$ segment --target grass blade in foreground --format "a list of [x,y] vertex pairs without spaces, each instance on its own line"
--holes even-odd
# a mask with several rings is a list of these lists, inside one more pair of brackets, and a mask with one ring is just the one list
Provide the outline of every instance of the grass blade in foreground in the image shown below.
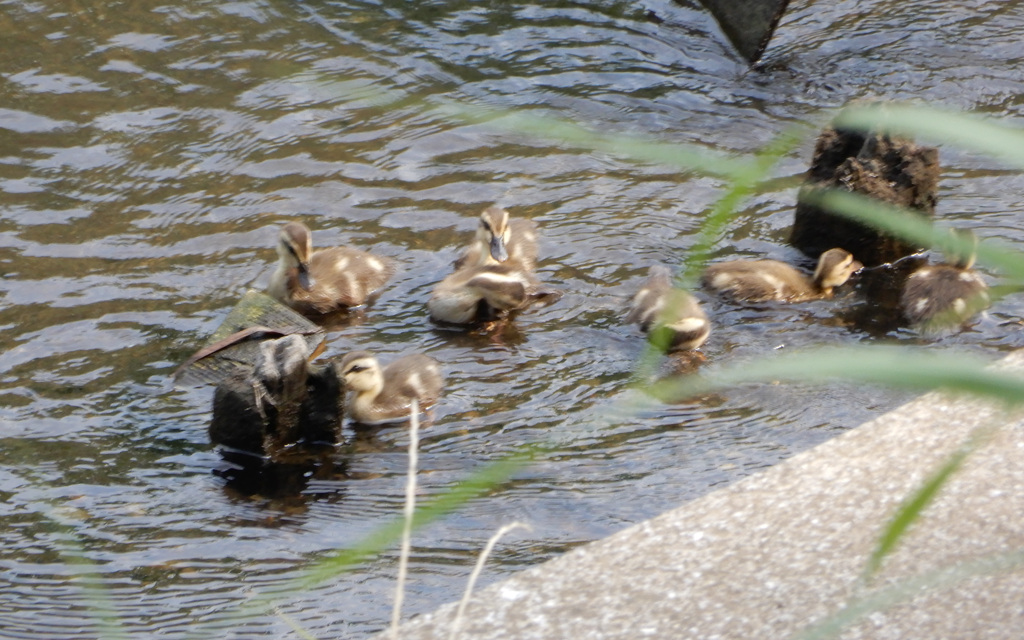
[[[965,241],[956,239],[944,230],[934,228],[931,223],[900,208],[883,203],[873,198],[837,189],[814,189],[805,192],[803,199],[829,211],[850,218],[896,235],[909,241],[936,247],[946,252],[966,253],[969,246]],[[1019,281],[1024,283],[1024,256],[1018,251],[1003,247],[989,239],[977,246],[977,256],[980,261],[993,266]]]
[[847,107],[836,117],[833,124],[840,128],[873,131],[883,130],[892,133],[915,137],[922,137],[939,142],[977,151],[1000,158],[1018,167],[1024,168],[1024,131],[999,124],[995,121],[968,114],[947,111],[919,105],[877,104],[868,104],[858,107]]
[[818,384],[831,379],[843,379],[890,385],[896,387],[927,390],[937,388],[970,393],[1015,404],[1024,402],[1024,378],[987,368],[985,361],[963,354],[935,353],[923,350],[887,346],[883,347],[854,347],[813,350],[745,362],[701,375],[696,374],[680,378],[672,378],[656,383],[648,389],[651,394],[663,400],[673,401],[739,384],[780,380]]
[[971,578],[1016,570],[1024,565],[1024,550],[1019,549],[1007,553],[994,555],[936,570],[914,577],[856,599],[838,611],[794,636],[790,640],[819,640],[838,637],[844,628],[867,615],[901,605],[925,593],[951,588]]
[[[396,544],[401,538],[405,525],[405,518],[398,518],[386,524],[346,549],[336,551],[314,564],[302,575],[281,586],[256,594],[244,604],[237,606],[215,621],[219,625],[231,620],[245,621],[262,612],[273,612],[277,602],[304,590],[312,588],[352,568],[369,558],[380,553]],[[465,480],[420,507],[415,516],[412,526],[419,527],[428,524],[456,510],[472,499],[482,496],[507,481],[513,474],[527,465],[538,452],[538,447],[526,447],[484,467]],[[205,634],[197,629],[195,634],[200,637],[221,637],[219,631],[215,635]]]
[[933,500],[941,489],[961,466],[973,448],[963,447],[951,456],[924,484],[905,501],[884,531],[875,550],[869,559],[864,573],[864,579],[868,580],[877,572],[883,559],[892,552],[914,522],[919,519],[923,511]]
[[[516,472],[528,464],[535,451],[529,448],[488,465],[459,484],[420,507],[415,516],[412,526],[420,527],[430,523],[460,507],[468,501],[484,494],[505,482]],[[297,589],[310,588],[345,571],[369,557],[383,551],[400,540],[404,526],[404,518],[399,518],[379,528],[376,532],[349,548],[335,552],[319,562],[281,592],[290,593]]]
[[979,429],[934,472],[919,489],[906,499],[883,532],[877,547],[867,562],[863,577],[866,582],[876,573],[885,557],[894,550],[896,545],[939,492],[960,468],[965,460],[986,440],[993,434],[994,426]]

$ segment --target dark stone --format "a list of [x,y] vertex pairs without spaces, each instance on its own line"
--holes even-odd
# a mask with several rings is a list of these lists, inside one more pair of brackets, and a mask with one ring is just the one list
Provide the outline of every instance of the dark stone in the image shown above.
[[896,262],[862,270],[857,276],[856,290],[860,301],[845,306],[839,315],[845,323],[869,335],[880,338],[884,337],[905,326],[905,321],[900,310],[900,293],[907,277],[926,263],[924,256],[912,256]]
[[742,57],[750,63],[756,62],[762,55],[776,27],[788,4],[788,0],[699,0],[710,11],[726,35]]
[[840,189],[875,198],[882,202],[907,209],[930,221],[934,216],[939,173],[938,150],[932,147],[921,146],[902,138],[882,134],[840,130],[828,127],[819,136],[805,183],[799,194],[790,242],[810,257],[815,258],[828,249],[839,247],[851,252],[857,260],[870,267],[891,262],[920,251],[920,247],[851,219],[825,211],[808,201],[814,189],[823,188]]
[[[258,392],[259,384],[254,384],[252,375],[234,375],[218,385],[214,394],[212,419],[209,428],[210,439],[215,444],[276,459],[281,459],[299,455],[305,450],[314,450],[320,445],[330,445],[339,442],[344,413],[344,391],[332,366],[309,367],[298,383],[286,383],[294,388],[265,388]],[[268,396],[282,398],[274,402],[268,401]]]

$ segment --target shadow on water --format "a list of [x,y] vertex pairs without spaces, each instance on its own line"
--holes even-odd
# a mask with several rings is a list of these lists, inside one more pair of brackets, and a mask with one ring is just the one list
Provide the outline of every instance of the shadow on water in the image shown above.
[[[628,526],[786,458],[899,404],[904,394],[843,383],[820,388],[765,383],[677,404],[650,404],[631,385],[645,339],[621,319],[625,303],[653,264],[679,265],[722,186],[721,181],[478,124],[444,120],[425,107],[448,101],[564,118],[591,129],[750,155],[795,122],[825,123],[830,110],[866,93],[894,100],[919,100],[1020,121],[1024,83],[1015,65],[1024,18],[996,3],[935,5],[924,19],[913,3],[790,3],[761,70],[748,70],[697,3],[598,1],[586,3],[230,2],[35,3],[13,0],[0,13],[0,147],[0,558],[0,629],[12,638],[95,638],[83,573],[96,577],[127,636],[276,638],[292,631],[280,617],[257,614],[240,622],[233,614],[256,593],[285,585],[323,555],[360,539],[400,513],[405,485],[407,431],[395,426],[358,434],[346,423],[339,447],[324,458],[277,466],[222,458],[207,437],[212,402],[209,388],[167,390],[174,369],[209,337],[248,288],[266,286],[280,224],[300,218],[312,228],[319,246],[351,245],[396,259],[401,269],[373,304],[329,327],[324,360],[368,348],[384,360],[422,351],[441,361],[448,387],[423,435],[421,494],[438,496],[488,462],[532,443],[552,451],[507,484],[416,534],[406,611],[412,616],[458,598],[478,551],[497,528],[513,520],[530,521],[534,531],[510,540],[482,578],[491,581]],[[538,276],[565,295],[553,304],[528,310],[499,330],[454,331],[427,321],[424,302],[471,236],[480,210],[495,202],[537,223],[541,236]],[[862,303],[865,281],[829,301],[742,307],[696,292],[715,326],[698,362],[666,359],[655,373],[710,368],[819,344],[923,341]],[[943,147],[936,220],[1013,244],[1024,244],[1024,178],[989,159]],[[282,601],[281,609],[317,638],[366,637],[389,620],[397,551],[391,549],[356,570]],[[764,256],[802,265],[800,253],[787,245],[798,182],[812,153],[810,141],[781,160],[766,188],[750,197],[714,248],[713,260]],[[925,342],[994,357],[1021,344],[1022,296],[1011,293],[965,331]]]

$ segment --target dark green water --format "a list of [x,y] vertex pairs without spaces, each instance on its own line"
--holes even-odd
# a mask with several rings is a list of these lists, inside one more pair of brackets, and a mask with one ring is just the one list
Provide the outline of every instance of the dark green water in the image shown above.
[[[1020,124],[1024,110],[1020,2],[794,2],[769,52],[768,71],[747,72],[704,11],[668,2],[374,2],[17,0],[0,4],[0,637],[18,638],[165,637],[288,637],[289,623],[275,614],[245,614],[245,601],[285,584],[326,552],[360,539],[399,514],[404,485],[404,431],[387,428],[362,437],[338,460],[339,473],[296,481],[295,495],[252,494],[224,482],[228,465],[206,439],[211,389],[171,389],[169,374],[214,330],[241,293],[267,279],[278,224],[293,217],[310,224],[320,245],[350,243],[398,259],[402,272],[360,320],[331,334],[328,356],[359,346],[390,356],[422,350],[443,361],[450,383],[421,451],[422,496],[436,496],[477,468],[525,443],[543,443],[553,451],[492,494],[415,534],[407,616],[459,598],[476,554],[493,531],[514,519],[534,526],[498,547],[483,584],[666,510],[785,458],[897,405],[905,396],[870,388],[757,386],[675,406],[647,405],[635,416],[621,410],[635,397],[627,385],[643,341],[620,320],[622,306],[651,263],[678,264],[721,187],[715,180],[432,114],[428,108],[447,101],[554,116],[591,128],[748,155],[795,122],[824,123],[830,110],[866,93],[975,111]],[[425,318],[424,301],[473,229],[475,213],[495,201],[538,223],[543,234],[541,277],[567,293],[557,304],[520,316],[512,331],[493,337],[437,331]],[[835,319],[851,299],[745,310],[704,298],[717,327],[704,350],[710,367],[815,344],[873,343],[883,339]],[[397,553],[393,550],[321,586],[279,600],[279,608],[320,639],[364,637],[389,621]],[[1024,245],[1024,178],[993,160],[944,147],[939,218]],[[776,168],[777,185],[747,202],[714,254],[799,258],[785,243],[798,178],[811,155],[809,139]],[[997,356],[1022,344],[1018,323],[1024,299],[1011,295],[970,330],[931,345]]]

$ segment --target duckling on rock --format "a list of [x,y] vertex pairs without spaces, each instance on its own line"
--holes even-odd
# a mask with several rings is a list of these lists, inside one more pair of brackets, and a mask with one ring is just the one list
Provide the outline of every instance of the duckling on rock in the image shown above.
[[417,399],[421,410],[431,407],[439,398],[443,385],[443,378],[438,361],[424,354],[412,354],[395,360],[382,369],[375,356],[367,351],[356,351],[347,354],[336,366],[338,376],[353,394],[348,406],[349,415],[357,423],[372,425],[403,421],[410,418],[412,399]]
[[710,334],[710,321],[697,300],[687,292],[673,287],[670,270],[661,264],[650,267],[648,279],[632,299],[626,318],[627,322],[639,324],[641,330],[657,341],[665,340],[664,345],[669,350],[687,350],[696,349],[704,343]]
[[302,336],[293,334],[278,339],[262,341],[259,346],[260,352],[248,373],[239,372],[218,384],[214,395],[212,420],[209,426],[209,435],[213,443],[280,460],[301,450],[292,446],[298,444],[311,445],[336,443],[340,437],[344,400],[340,380],[332,367],[311,364],[309,347]]
[[305,315],[326,314],[340,309],[362,305],[391,278],[395,271],[394,261],[389,258],[376,256],[364,251],[347,247],[336,247],[312,251],[311,231],[302,222],[290,222],[281,227],[277,249],[279,257],[278,265],[271,277],[267,290],[268,294]]
[[959,249],[952,252],[945,264],[923,266],[908,277],[900,295],[900,307],[904,316],[913,327],[927,333],[957,327],[988,306],[990,302],[986,284],[979,274],[971,270],[975,260],[978,240],[972,230],[951,230],[952,235],[959,240]]
[[809,278],[788,264],[773,260],[733,260],[709,265],[702,277],[702,283],[710,289],[738,300],[753,302],[761,302],[773,300],[792,302],[831,297],[834,288],[843,284],[863,266],[849,252],[839,248],[833,248],[821,254],[813,276]]
[[532,221],[509,220],[508,211],[495,206],[487,209],[480,215],[480,223],[472,244],[456,262],[456,271],[441,281],[436,287],[427,303],[431,318],[438,321],[462,324],[495,319],[503,313],[523,308],[535,301],[557,297],[557,292],[542,288],[533,271],[537,255],[536,232]]

